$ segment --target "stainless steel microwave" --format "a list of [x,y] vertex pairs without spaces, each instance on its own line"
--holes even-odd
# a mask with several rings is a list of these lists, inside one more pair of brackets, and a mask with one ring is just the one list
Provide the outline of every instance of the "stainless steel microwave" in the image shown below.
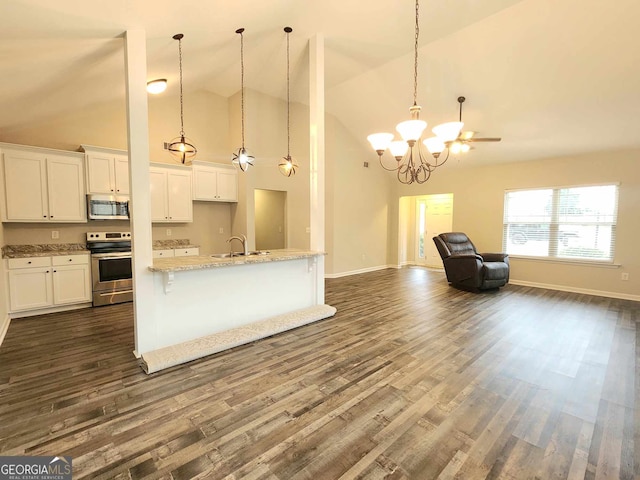
[[125,196],[101,194],[89,194],[87,197],[87,206],[88,218],[92,220],[129,220],[129,197]]

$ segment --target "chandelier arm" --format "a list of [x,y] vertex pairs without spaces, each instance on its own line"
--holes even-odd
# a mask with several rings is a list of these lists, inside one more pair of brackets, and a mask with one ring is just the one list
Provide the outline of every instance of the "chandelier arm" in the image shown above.
[[400,165],[400,161],[396,160],[397,162],[396,166],[392,168],[389,168],[385,166],[382,159],[383,155],[384,154],[379,154],[379,158],[380,164],[385,170],[390,171],[397,171]]

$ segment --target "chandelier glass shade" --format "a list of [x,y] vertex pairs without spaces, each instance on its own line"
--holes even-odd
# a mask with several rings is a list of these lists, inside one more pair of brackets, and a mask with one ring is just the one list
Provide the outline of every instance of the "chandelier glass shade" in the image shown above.
[[290,150],[290,68],[289,35],[292,31],[292,27],[285,27],[284,32],[286,33],[287,51],[287,55],[286,59],[287,63],[287,138],[287,155],[280,161],[278,166],[280,173],[288,177],[295,175],[298,166],[294,159],[291,157]]
[[240,34],[241,44],[240,54],[241,66],[241,135],[242,145],[233,153],[232,164],[238,166],[242,172],[247,171],[250,166],[252,166],[255,159],[254,156],[250,155],[245,147],[245,125],[244,118],[245,120],[244,109],[244,45],[243,36],[244,28],[238,28],[235,33]]
[[167,149],[173,157],[183,164],[190,164],[192,159],[197,155],[197,150],[194,144],[186,138],[184,131],[183,98],[182,64],[182,53],[181,42],[184,35],[180,33],[173,36],[173,40],[178,40],[179,53],[180,81],[179,85],[180,91],[180,124],[181,126],[179,136],[175,138],[168,144]]
[[[410,109],[410,120],[399,123],[395,128],[403,140],[394,140],[394,135],[390,133],[380,133],[372,134],[367,137],[372,147],[377,152],[382,167],[387,170],[397,172],[398,181],[405,184],[426,182],[435,168],[444,164],[449,156],[449,144],[457,139],[463,126],[462,122],[451,122],[436,126],[432,131],[436,136],[420,141],[428,123],[419,119],[421,108],[417,103],[418,77],[419,5],[419,0],[415,1],[414,72],[414,100],[413,105]],[[388,148],[396,161],[396,165],[392,168],[385,166],[383,162],[383,154]],[[446,149],[447,155],[442,161],[439,157]]]

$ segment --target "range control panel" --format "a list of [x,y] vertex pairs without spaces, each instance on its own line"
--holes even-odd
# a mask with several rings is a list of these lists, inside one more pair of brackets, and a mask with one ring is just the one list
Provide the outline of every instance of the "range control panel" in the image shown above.
[[131,241],[131,232],[87,232],[87,242],[98,241]]

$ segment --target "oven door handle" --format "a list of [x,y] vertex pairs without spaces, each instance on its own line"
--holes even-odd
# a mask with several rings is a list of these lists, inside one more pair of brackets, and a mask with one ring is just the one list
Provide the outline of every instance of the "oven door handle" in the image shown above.
[[115,253],[111,253],[93,254],[91,258],[95,258],[103,260],[113,260],[127,258],[131,258],[132,255],[131,252],[122,252],[121,254]]

